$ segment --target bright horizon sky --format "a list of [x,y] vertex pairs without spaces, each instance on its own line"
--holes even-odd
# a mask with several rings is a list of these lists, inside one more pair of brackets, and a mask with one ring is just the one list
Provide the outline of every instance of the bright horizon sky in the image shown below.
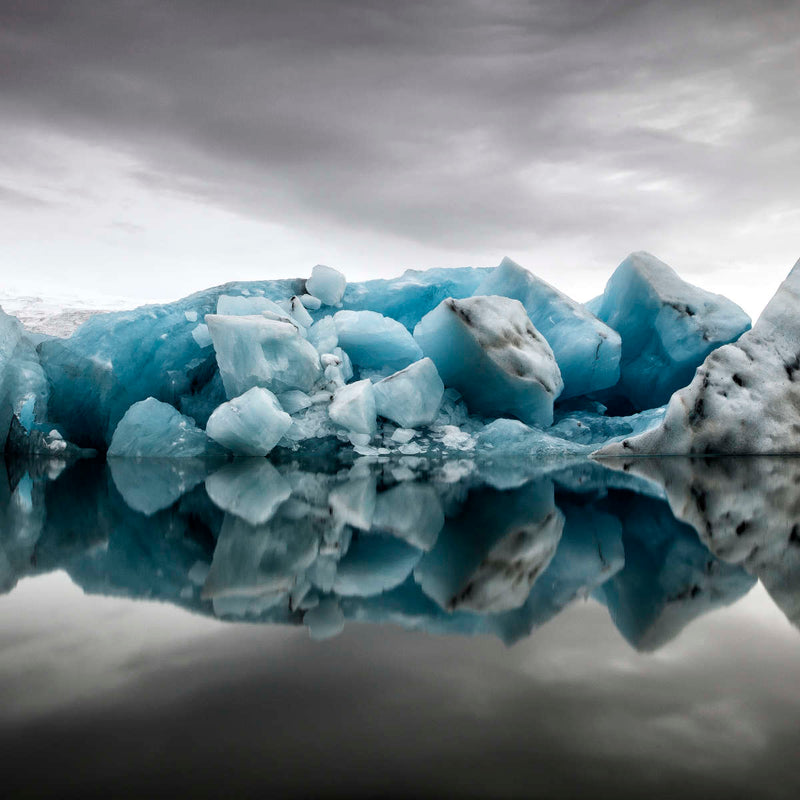
[[793,2],[633,2],[426,0],[392,3],[357,0],[251,3],[82,0],[53,6],[0,0],[0,293],[166,301],[227,280],[306,276],[316,262],[335,266],[353,280],[397,275],[407,268],[496,265],[505,254],[582,302],[598,294],[617,264],[632,250],[649,250],[693,283],[729,296],[755,317],[800,255],[800,97],[800,16]]

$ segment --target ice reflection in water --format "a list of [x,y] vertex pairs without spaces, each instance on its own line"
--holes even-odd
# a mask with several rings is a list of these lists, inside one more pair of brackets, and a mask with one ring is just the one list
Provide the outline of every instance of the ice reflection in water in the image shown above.
[[618,630],[635,648],[653,650],[671,639],[697,616],[743,597],[759,577],[788,617],[798,623],[800,586],[800,461],[785,459],[670,459],[594,463],[586,460],[504,464],[482,469],[471,462],[359,461],[344,469],[333,463],[299,464],[250,459],[220,464],[193,460],[143,461],[13,462],[0,473],[0,585],[7,592],[23,577],[62,568],[86,592],[162,600],[223,619],[307,626],[313,638],[335,636],[350,619],[392,624],[442,634],[492,633],[510,644],[527,635],[577,599],[592,596],[605,605]]

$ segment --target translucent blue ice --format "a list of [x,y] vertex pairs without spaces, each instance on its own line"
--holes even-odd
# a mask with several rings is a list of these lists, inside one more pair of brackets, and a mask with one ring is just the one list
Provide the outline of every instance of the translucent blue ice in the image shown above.
[[261,316],[233,316],[207,315],[206,320],[209,327],[222,380],[229,398],[237,397],[256,385],[265,388],[276,394],[294,389],[308,392],[323,373],[318,351],[301,333],[297,326],[288,321],[271,319]]
[[415,428],[430,424],[435,420],[440,409],[444,392],[444,385],[431,358],[422,358],[404,369],[375,383],[373,387],[377,413],[403,428]]
[[222,404],[213,412],[208,420],[206,431],[209,436],[222,446],[238,455],[263,456],[271,451],[291,425],[291,418],[281,407],[279,402],[273,393],[263,387],[253,387],[240,396]]
[[497,416],[511,414],[531,425],[549,426],[553,418],[553,403],[563,388],[560,372],[551,348],[530,321],[521,302],[509,298],[476,296],[462,300],[446,299],[418,323],[413,334],[424,354],[433,360],[445,385],[456,389],[462,394],[471,412]]
[[334,306],[339,304],[345,291],[346,280],[343,274],[332,268],[322,265],[318,265],[313,268],[311,276],[305,283],[306,292],[311,296],[319,299],[323,305]]
[[12,416],[16,414],[25,430],[29,432],[33,429],[35,422],[46,418],[49,389],[34,346],[28,337],[23,327],[15,317],[6,314],[0,309],[0,452],[2,452],[10,427]]
[[346,430],[362,434],[373,434],[376,430],[376,409],[375,398],[372,384],[367,378],[347,385],[337,390],[330,405],[329,414],[332,421]]
[[406,328],[397,321],[373,311],[359,311],[346,310],[335,313],[334,318],[339,346],[345,351],[355,365],[366,368],[380,370],[387,369],[392,371],[401,369],[422,357],[419,346]]
[[150,397],[132,405],[121,419],[113,435],[108,451],[109,456],[140,458],[186,458],[222,453],[221,448],[209,439],[206,433],[195,425],[194,420],[182,414],[170,405]]
[[618,382],[621,347],[620,336],[581,305],[506,257],[497,268],[488,273],[475,290],[474,295],[498,295],[520,300],[536,329],[543,335],[552,349],[559,366],[564,384],[561,400],[571,398],[614,385]]
[[696,369],[711,351],[736,339],[750,327],[750,319],[738,305],[720,295],[708,292],[685,282],[667,265],[648,253],[638,252],[630,255],[620,264],[610,279],[603,295],[587,304],[588,309],[622,336],[622,349],[619,384],[598,396],[616,412],[627,409],[640,410],[666,404],[673,392],[690,383]]

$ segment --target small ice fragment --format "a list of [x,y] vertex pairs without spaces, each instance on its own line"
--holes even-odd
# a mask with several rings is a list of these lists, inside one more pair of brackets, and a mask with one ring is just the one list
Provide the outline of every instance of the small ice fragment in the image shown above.
[[192,331],[192,336],[199,347],[204,348],[209,347],[212,343],[212,339],[207,325],[200,323]]
[[320,299],[309,294],[304,294],[299,297],[300,301],[306,309],[311,310],[317,310],[321,307],[322,303]]
[[323,305],[335,306],[341,302],[346,286],[346,280],[344,275],[336,270],[324,265],[317,265],[313,268],[311,277],[306,282],[307,293],[319,299]]
[[284,411],[291,415],[299,411],[312,405],[312,401],[308,394],[299,390],[290,390],[276,396]]
[[415,430],[407,428],[397,428],[391,436],[391,440],[398,443],[403,444],[411,441],[417,433]]
[[237,454],[252,456],[264,456],[272,450],[291,425],[291,417],[281,407],[279,402],[273,393],[263,387],[253,387],[241,395],[221,405],[211,414],[206,427],[207,434],[218,443]]
[[332,421],[350,431],[367,434],[373,434],[377,431],[375,401],[372,383],[368,380],[362,380],[345,386],[337,390],[329,409],[329,414]]
[[193,323],[197,321],[198,315],[196,311],[192,310],[188,310],[184,312],[184,314],[186,320]]

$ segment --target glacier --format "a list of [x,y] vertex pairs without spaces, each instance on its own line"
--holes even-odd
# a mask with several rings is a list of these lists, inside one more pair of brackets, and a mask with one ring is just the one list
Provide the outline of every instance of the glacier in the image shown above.
[[[30,334],[14,317],[0,315],[0,442],[6,451],[83,457],[93,451],[116,458],[283,457],[295,454],[343,457],[476,458],[491,461],[550,455],[583,455],[618,444],[628,455],[635,436],[680,427],[684,438],[673,438],[670,451],[775,452],[780,431],[796,422],[792,366],[800,356],[790,300],[774,301],[752,332],[746,314],[731,301],[686,283],[671,268],[648,253],[632,253],[617,267],[600,298],[581,305],[508,258],[495,267],[411,270],[396,278],[350,283],[340,271],[317,264],[308,278],[227,283],[173,302],[92,316],[66,338]],[[747,413],[760,399],[736,384],[733,375],[755,385],[767,379],[760,425],[773,433],[730,438],[726,446],[709,443],[709,431]],[[681,417],[678,398],[699,367],[700,391],[708,393],[723,379],[738,386],[716,399],[692,397],[690,410]],[[707,367],[722,358],[762,363],[764,376],[754,367]],[[707,432],[689,441],[687,431],[698,431],[698,408],[703,406]],[[754,443],[753,436],[772,437],[770,445]]]

